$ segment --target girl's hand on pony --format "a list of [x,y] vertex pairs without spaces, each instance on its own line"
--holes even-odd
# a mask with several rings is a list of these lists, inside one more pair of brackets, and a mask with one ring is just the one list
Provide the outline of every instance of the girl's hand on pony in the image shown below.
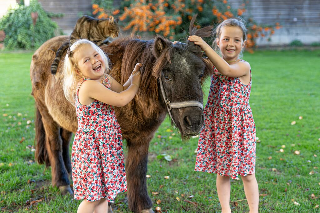
[[140,71],[141,66],[142,68],[142,64],[141,63],[137,63],[134,68],[134,69],[132,73],[132,75],[134,75],[138,73],[139,74],[141,74]]
[[201,47],[201,49],[205,51],[206,48],[211,48],[201,37],[194,35],[190,36],[188,38],[189,41],[194,42],[194,44],[195,44]]
[[137,85],[139,88],[141,78],[140,67],[141,69],[142,65],[141,63],[137,63],[135,66],[133,71],[131,75],[131,84]]

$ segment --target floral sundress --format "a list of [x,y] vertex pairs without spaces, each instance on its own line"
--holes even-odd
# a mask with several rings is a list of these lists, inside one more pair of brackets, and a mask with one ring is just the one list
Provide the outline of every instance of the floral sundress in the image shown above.
[[[90,79],[83,79],[79,84],[77,88],[75,100],[76,112],[78,120],[78,129],[75,135],[72,150],[72,176],[74,192],[74,198],[78,200],[86,199],[88,201],[96,201],[102,198],[106,198],[109,202],[113,202],[118,193],[127,191],[127,186],[123,152],[122,137],[120,126],[117,121],[113,107],[109,105],[96,100],[89,105],[82,105],[79,101],[78,93],[80,87],[84,81]],[[110,83],[107,77],[103,84],[109,89]]]
[[228,176],[234,179],[239,179],[238,175],[244,176],[255,173],[256,143],[256,130],[251,108],[250,109],[249,100],[252,81],[250,76],[250,83],[247,85],[242,84],[239,78],[226,77],[222,75],[215,69],[211,79],[211,84],[207,103],[204,110],[204,125],[201,131],[199,138],[195,168],[195,171],[200,171],[218,174],[222,176]]

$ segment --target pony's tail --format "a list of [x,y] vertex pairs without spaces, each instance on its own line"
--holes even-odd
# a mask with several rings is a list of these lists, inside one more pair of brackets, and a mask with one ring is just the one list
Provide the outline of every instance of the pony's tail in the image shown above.
[[35,157],[36,161],[40,164],[46,164],[46,166],[50,166],[50,163],[48,154],[45,145],[46,147],[46,136],[44,126],[42,120],[42,116],[38,108],[36,108],[36,112],[35,129],[35,148],[36,146]]
[[51,72],[52,74],[56,74],[58,67],[59,64],[61,60],[61,58],[66,49],[69,47],[70,43],[68,40],[67,42],[63,43],[59,48],[56,53],[56,55],[54,61],[52,63],[51,68]]

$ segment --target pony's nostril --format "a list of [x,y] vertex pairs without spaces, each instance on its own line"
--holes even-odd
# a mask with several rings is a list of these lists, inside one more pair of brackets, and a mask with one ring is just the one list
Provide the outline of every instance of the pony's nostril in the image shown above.
[[192,122],[189,117],[190,116],[185,116],[184,119],[185,124],[187,124],[187,126],[192,126]]

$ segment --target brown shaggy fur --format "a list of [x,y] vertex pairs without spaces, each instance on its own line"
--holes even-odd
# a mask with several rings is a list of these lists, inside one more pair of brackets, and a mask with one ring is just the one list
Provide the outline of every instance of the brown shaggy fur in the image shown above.
[[[128,79],[137,61],[143,64],[141,70],[142,76],[140,89],[134,99],[124,107],[115,108],[117,118],[120,124],[123,136],[127,140],[128,156],[126,160],[126,168],[128,187],[128,202],[130,210],[137,212],[153,207],[147,192],[146,179],[149,144],[158,128],[166,116],[167,110],[159,89],[159,79],[161,78],[168,99],[173,102],[192,101],[202,102],[201,82],[212,70],[212,65],[205,59],[201,57],[200,49],[192,43],[185,44],[181,43],[174,45],[169,41],[161,37],[156,37],[155,39],[146,41],[128,38],[124,39],[117,39],[108,45],[100,46],[108,54],[112,67],[110,74],[119,82],[123,84]],[[55,76],[50,73],[50,66],[55,56],[55,52],[62,44],[68,40],[68,36],[60,36],[49,40],[45,43],[34,53],[31,64],[30,73],[32,84],[32,93],[35,99],[37,109],[36,130],[36,158],[39,163],[44,163],[51,166],[52,174],[52,184],[59,187],[71,185],[68,176],[71,172],[70,159],[68,150],[71,133],[77,131],[77,123],[75,109],[64,97],[61,83],[63,78],[61,67],[63,63],[62,60]],[[198,134],[203,122],[202,110],[197,107],[186,107],[171,110],[173,118],[183,137]],[[67,192],[72,193],[70,187]],[[64,187],[62,192],[66,192]]]

